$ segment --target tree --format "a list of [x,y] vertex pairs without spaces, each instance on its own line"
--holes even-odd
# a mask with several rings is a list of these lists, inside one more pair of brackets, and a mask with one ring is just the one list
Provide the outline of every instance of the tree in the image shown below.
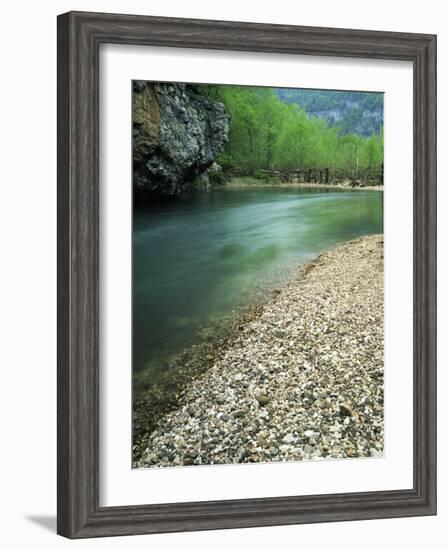
[[[383,162],[383,132],[366,137],[345,132],[335,127],[330,127],[325,119],[309,115],[294,102],[281,101],[278,96],[283,94],[287,99],[295,90],[282,90],[281,93],[270,88],[215,85],[200,85],[197,89],[211,99],[223,102],[230,117],[229,141],[220,158],[223,167],[248,175],[257,173],[261,169],[307,169],[311,168],[337,170],[344,173],[354,184],[361,174],[380,169]],[[365,94],[364,101],[376,107],[382,99],[381,93],[372,98]],[[302,91],[307,93],[310,104],[318,97],[316,92]],[[352,100],[351,92],[339,92],[348,101]],[[356,118],[362,115],[361,109],[354,109],[352,116]],[[330,102],[331,98],[324,95],[318,100]]]

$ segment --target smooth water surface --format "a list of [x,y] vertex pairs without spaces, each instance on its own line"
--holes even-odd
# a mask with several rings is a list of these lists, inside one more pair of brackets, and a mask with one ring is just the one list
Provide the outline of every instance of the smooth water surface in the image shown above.
[[383,193],[366,191],[336,191],[276,189],[244,189],[194,193],[170,200],[151,207],[137,208],[134,213],[133,248],[133,365],[136,372],[161,366],[165,360],[197,341],[200,329],[211,325],[240,305],[259,296],[260,289],[268,289],[295,271],[291,269],[315,256],[327,248],[365,234],[383,233]]

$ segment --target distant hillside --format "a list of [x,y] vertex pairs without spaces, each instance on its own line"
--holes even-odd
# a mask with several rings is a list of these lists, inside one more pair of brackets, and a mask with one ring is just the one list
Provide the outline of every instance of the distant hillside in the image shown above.
[[287,103],[296,104],[305,110],[309,115],[326,119],[330,126],[339,128],[342,134],[354,133],[363,136],[368,136],[379,133],[383,125],[383,93],[312,90],[279,88],[275,90],[278,98]]

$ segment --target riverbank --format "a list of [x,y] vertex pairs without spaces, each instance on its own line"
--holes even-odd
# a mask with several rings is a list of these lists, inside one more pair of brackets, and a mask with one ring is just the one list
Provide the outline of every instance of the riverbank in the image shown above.
[[352,191],[384,191],[384,185],[369,185],[352,187],[349,182],[343,183],[327,184],[299,182],[283,182],[265,181],[252,177],[236,177],[229,180],[223,185],[216,188],[221,189],[239,189],[262,188],[301,189],[341,190]]
[[185,386],[180,393],[176,408],[161,417],[148,439],[141,459],[135,462],[136,467],[166,466],[196,464],[213,464],[330,458],[380,456],[383,448],[383,236],[377,235],[360,238],[326,252],[301,269],[296,279],[277,291],[255,312],[240,324],[238,334],[210,356],[210,367]]

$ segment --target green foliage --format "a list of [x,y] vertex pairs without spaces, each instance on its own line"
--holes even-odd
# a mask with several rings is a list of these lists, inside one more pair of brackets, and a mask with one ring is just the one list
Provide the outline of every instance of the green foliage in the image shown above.
[[[304,110],[293,103],[287,103],[279,99],[278,90],[266,88],[214,85],[201,85],[199,91],[210,98],[224,103],[230,118],[229,142],[218,160],[225,170],[235,171],[243,175],[260,175],[259,170],[268,169],[297,169],[326,168],[345,171],[349,177],[355,180],[360,172],[379,169],[383,161],[383,132],[366,137],[350,133],[344,133],[335,127],[330,127],[325,118],[311,117]],[[381,94],[374,94],[373,99],[367,99],[375,104]]]
[[234,159],[231,154],[227,152],[223,152],[218,158],[217,161],[218,163],[222,168],[225,172],[229,172],[235,170],[237,167],[236,163]]
[[295,104],[306,111],[309,116],[323,118],[328,122],[329,126],[338,128],[339,132],[343,134],[353,133],[366,136],[379,133],[383,124],[383,93],[319,90],[293,89],[280,88],[275,90],[277,96],[284,102]]

